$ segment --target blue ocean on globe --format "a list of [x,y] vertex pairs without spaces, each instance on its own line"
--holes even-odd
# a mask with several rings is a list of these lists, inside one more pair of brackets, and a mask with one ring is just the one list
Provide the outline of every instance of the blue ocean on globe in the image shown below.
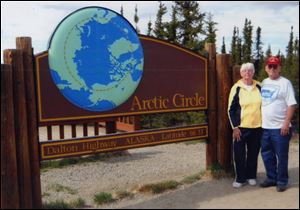
[[89,7],[77,11],[68,16],[57,28],[52,37],[49,48],[49,64],[53,80],[60,91],[71,103],[86,110],[95,111],[106,111],[111,110],[119,106],[127,100],[135,91],[142,77],[144,60],[143,50],[138,35],[132,26],[123,17],[112,11],[104,8],[94,7]]

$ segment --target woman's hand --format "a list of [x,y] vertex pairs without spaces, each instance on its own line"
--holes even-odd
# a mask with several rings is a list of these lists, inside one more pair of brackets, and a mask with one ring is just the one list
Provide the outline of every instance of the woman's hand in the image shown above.
[[241,132],[239,128],[234,128],[233,131],[233,141],[236,141],[234,140],[239,141],[241,140]]

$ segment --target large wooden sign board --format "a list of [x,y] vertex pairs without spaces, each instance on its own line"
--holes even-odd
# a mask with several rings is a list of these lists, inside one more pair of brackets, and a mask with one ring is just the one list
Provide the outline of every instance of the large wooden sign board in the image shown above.
[[[95,121],[109,119],[116,117],[158,113],[206,110],[208,106],[208,81],[207,62],[206,58],[183,47],[151,37],[137,34],[131,24],[123,17],[111,10],[99,7],[86,7],[73,12],[62,21],[55,30],[50,40],[49,50],[35,56],[38,111],[38,121],[40,126],[58,124]],[[81,155],[175,142],[204,138],[208,136],[207,126],[202,125],[174,128],[118,134],[89,138],[88,137],[61,141],[41,142],[40,147],[42,160]]]
[[144,71],[142,79],[134,94],[122,105],[110,111],[98,112],[94,112],[82,109],[71,104],[59,91],[53,82],[50,74],[48,62],[48,51],[35,56],[36,67],[39,122],[41,125],[53,122],[89,119],[97,119],[113,117],[157,113],[203,110],[207,109],[207,60],[206,58],[187,49],[168,42],[145,36],[139,36],[143,46],[145,59],[144,64]]

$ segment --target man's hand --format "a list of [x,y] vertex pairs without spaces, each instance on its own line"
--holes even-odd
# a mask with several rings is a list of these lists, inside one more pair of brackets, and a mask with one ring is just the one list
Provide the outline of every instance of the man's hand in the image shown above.
[[285,120],[282,127],[281,128],[280,133],[283,137],[284,136],[289,134],[289,125],[290,123],[286,121]]
[[241,140],[241,132],[239,128],[234,128],[233,131],[233,140],[236,141],[234,140],[239,141]]
[[282,127],[281,128],[280,132],[282,136],[288,135],[289,133],[289,127],[290,123],[295,111],[296,107],[296,105],[290,105],[292,106],[288,106],[287,111],[287,115],[284,122]]

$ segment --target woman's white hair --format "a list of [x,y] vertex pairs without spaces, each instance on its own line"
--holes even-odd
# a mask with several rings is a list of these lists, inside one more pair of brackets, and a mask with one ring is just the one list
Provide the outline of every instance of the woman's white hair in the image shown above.
[[241,72],[248,69],[252,69],[254,74],[255,70],[255,68],[253,63],[245,63],[243,64],[242,65],[240,69],[240,73]]

